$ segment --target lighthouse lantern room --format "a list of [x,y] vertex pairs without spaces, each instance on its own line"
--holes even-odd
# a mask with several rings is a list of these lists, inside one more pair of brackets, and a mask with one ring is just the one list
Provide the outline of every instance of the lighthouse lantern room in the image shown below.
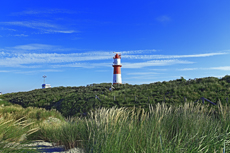
[[115,52],[113,53],[116,53],[115,57],[113,57],[114,61],[112,66],[114,67],[113,78],[113,84],[122,84],[121,73],[121,66],[122,68],[121,61],[121,55]]

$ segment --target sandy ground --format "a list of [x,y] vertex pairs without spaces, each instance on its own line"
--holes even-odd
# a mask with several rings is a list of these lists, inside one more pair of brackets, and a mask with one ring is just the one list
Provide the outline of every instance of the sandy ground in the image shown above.
[[25,145],[26,146],[30,146],[37,147],[39,151],[41,151],[43,153],[84,153],[83,149],[79,148],[73,148],[69,150],[65,151],[63,146],[57,146],[53,147],[52,144],[52,143],[41,141],[35,141],[35,142]]

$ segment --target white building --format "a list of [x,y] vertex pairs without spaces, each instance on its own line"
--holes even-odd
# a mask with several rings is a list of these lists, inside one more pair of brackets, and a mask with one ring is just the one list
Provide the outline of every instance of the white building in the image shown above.
[[51,85],[49,84],[42,84],[42,89],[47,88],[51,88]]
[[0,95],[2,95],[2,92],[0,92]]

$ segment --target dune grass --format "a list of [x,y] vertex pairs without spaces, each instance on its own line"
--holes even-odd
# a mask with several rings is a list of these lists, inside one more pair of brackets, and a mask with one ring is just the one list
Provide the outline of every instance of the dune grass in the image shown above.
[[[229,140],[229,119],[226,108],[224,109],[220,103],[219,108],[219,116],[218,120],[211,112],[215,110],[208,110],[202,105],[198,105],[194,106],[192,102],[178,108],[171,106],[168,107],[164,104],[158,104],[155,109],[150,105],[150,111],[146,112],[142,109],[137,109],[136,114],[134,114],[134,109],[130,112],[128,112],[124,109],[109,109],[111,110],[101,109],[97,112],[91,113],[91,120],[87,121],[87,126],[89,129],[89,137],[88,142],[85,147],[87,152],[141,152],[155,153],[158,152],[212,152],[218,152],[223,149],[223,144],[224,140]],[[210,116],[206,114],[211,113]]]
[[33,122],[29,122],[23,118],[16,120],[14,118],[10,119],[8,116],[8,119],[3,119],[5,118],[1,117],[0,122],[0,152],[8,153],[15,152],[15,153],[22,152],[30,151],[31,152],[38,152],[35,150],[31,150],[30,148],[26,147],[21,147],[21,144],[24,144],[28,142],[26,138],[27,137],[31,134],[36,132],[40,129],[37,127],[32,127]]
[[164,103],[158,104],[154,107],[150,105],[148,113],[143,109],[135,107],[131,109],[125,108],[101,108],[90,112],[88,118],[71,118],[67,119],[67,122],[63,122],[55,126],[49,125],[40,125],[40,137],[47,141],[54,142],[59,145],[64,145],[67,149],[75,147],[79,147],[84,149],[86,153],[90,152],[101,153],[130,153],[136,152],[157,153],[161,152],[165,153],[192,152],[196,153],[199,152],[223,152],[224,147],[225,145],[225,152],[230,152],[229,145],[230,134],[229,130],[230,120],[230,111],[228,105],[222,106],[220,101],[217,109],[211,108],[201,104],[187,103],[179,106],[168,106]]
[[4,118],[7,118],[11,116],[15,119],[17,120],[18,119],[24,117],[27,119],[29,119],[35,121],[40,121],[44,120],[49,117],[52,116],[59,119],[63,121],[65,121],[65,119],[60,113],[55,110],[53,110],[47,111],[46,109],[42,108],[38,108],[30,107],[24,108],[19,105],[17,105],[1,106],[1,102],[0,105],[0,112]]
[[[188,152],[195,153],[199,152],[206,153],[204,152],[223,153],[224,148],[226,152],[230,152],[230,148],[229,144],[230,140],[230,109],[228,105],[223,106],[220,101],[217,107],[211,107],[201,104],[187,103],[178,106],[162,104],[158,104],[154,106],[150,105],[148,110],[145,110],[139,107],[135,108],[118,108],[114,107],[110,108],[101,108],[90,111],[88,116],[83,118],[69,118],[65,119],[57,112],[55,110],[47,111],[43,109],[31,108],[24,109],[17,106],[7,106],[4,110],[0,108],[0,112],[3,116],[3,118],[8,118],[9,124],[13,124],[18,119],[28,124],[30,123],[28,120],[35,122],[37,124],[31,125],[29,129],[24,129],[19,133],[12,133],[13,138],[12,141],[18,142],[18,137],[24,133],[28,132],[32,128],[39,127],[38,131],[27,136],[29,140],[41,139],[42,140],[51,142],[55,145],[64,145],[66,149],[77,147],[79,147],[83,149],[85,153],[134,153],[132,152],[141,153],[179,153]],[[59,119],[62,121],[49,123],[43,121],[51,116]],[[10,117],[14,119],[14,121],[9,121]],[[23,115],[24,119],[19,118]],[[2,130],[0,133],[4,133]]]
[[27,152],[25,151],[34,152],[39,152],[35,150],[25,146],[21,147],[25,144],[32,142],[37,136],[40,130],[39,126],[38,125],[44,121],[46,119],[51,116],[52,116],[61,120],[61,121],[65,121],[64,117],[59,113],[55,110],[48,111],[44,109],[28,107],[29,108],[23,108],[19,105],[13,105],[5,101],[1,100],[0,103],[0,152]]

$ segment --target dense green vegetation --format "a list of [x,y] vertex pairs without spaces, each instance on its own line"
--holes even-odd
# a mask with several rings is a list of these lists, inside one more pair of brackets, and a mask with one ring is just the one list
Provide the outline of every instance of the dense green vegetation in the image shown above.
[[[23,92],[4,94],[1,98],[14,104],[19,104],[25,108],[31,106],[44,108],[48,110],[53,109],[57,109],[64,117],[71,116],[83,116],[87,114],[91,109],[95,109],[101,107],[110,108],[114,106],[121,107],[127,107],[140,106],[143,108],[148,108],[148,104],[153,104],[165,102],[167,104],[178,105],[185,102],[185,101],[192,102],[196,101],[202,97],[204,97],[210,100],[215,103],[220,99],[224,105],[230,92],[230,77],[228,75],[220,79],[213,77],[186,80],[182,77],[176,80],[166,82],[166,81],[140,85],[129,85],[131,84],[113,85],[116,89],[110,93],[109,89],[112,83],[108,83],[94,84],[93,86],[67,87],[57,87],[46,89],[38,89],[27,92]],[[99,97],[101,101],[95,98],[95,94]]]

